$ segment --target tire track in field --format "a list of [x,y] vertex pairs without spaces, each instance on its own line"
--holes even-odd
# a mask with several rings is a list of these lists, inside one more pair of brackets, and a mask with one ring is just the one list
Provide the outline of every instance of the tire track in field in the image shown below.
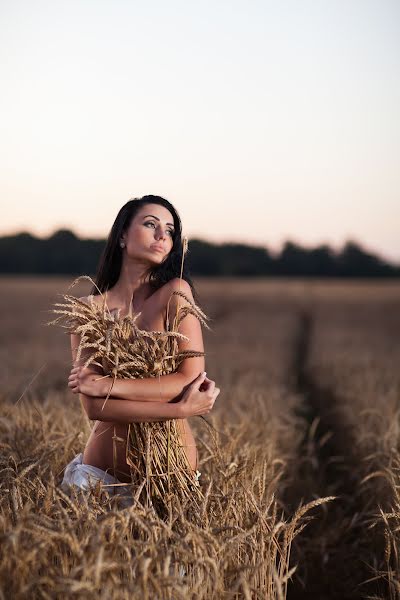
[[333,391],[319,387],[307,369],[307,365],[312,339],[314,322],[311,310],[303,309],[299,314],[298,332],[295,340],[291,378],[292,389],[304,400],[298,414],[307,421],[307,431],[300,449],[298,464],[289,465],[288,486],[281,499],[292,514],[301,500],[305,502],[319,497],[335,495],[336,499],[311,511],[313,518],[295,540],[292,555],[292,564],[299,564],[288,591],[288,600],[356,600],[374,596],[380,598],[385,597],[377,583],[362,583],[372,577],[372,571],[367,565],[372,564],[374,555],[384,552],[377,545],[376,533],[367,530],[360,491],[359,471],[352,452],[354,444],[350,428],[345,425],[337,409],[338,404]]

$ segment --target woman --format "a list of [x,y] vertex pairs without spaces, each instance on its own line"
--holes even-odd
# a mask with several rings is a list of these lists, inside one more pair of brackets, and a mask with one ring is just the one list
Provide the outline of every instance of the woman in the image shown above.
[[[131,482],[130,470],[125,458],[129,422],[160,421],[178,418],[183,447],[193,470],[198,474],[197,449],[187,418],[191,416],[207,414],[211,410],[220,391],[212,380],[205,376],[203,356],[185,358],[176,372],[156,378],[136,379],[116,379],[112,388],[112,394],[104,405],[110,384],[110,378],[100,378],[101,371],[95,367],[82,368],[88,354],[82,354],[78,364],[76,357],[80,339],[79,334],[70,334],[73,363],[68,385],[74,394],[78,394],[89,419],[96,421],[83,453],[76,456],[66,468],[62,485],[65,490],[72,484],[85,489],[100,480],[116,493],[132,497],[128,485],[112,485]],[[111,229],[98,271],[96,285],[92,291],[94,302],[102,303],[103,298],[99,293],[105,294],[108,308],[112,311],[120,310],[120,318],[132,311],[140,314],[136,321],[139,328],[154,331],[166,330],[167,304],[169,321],[173,322],[180,296],[172,293],[181,290],[190,300],[195,301],[196,295],[191,279],[184,268],[180,278],[183,248],[180,217],[172,204],[162,197],[150,195],[131,200],[121,208]],[[191,349],[204,352],[201,325],[193,314],[187,314],[178,328],[190,341],[179,340],[179,350]],[[115,451],[113,440],[117,442]]]

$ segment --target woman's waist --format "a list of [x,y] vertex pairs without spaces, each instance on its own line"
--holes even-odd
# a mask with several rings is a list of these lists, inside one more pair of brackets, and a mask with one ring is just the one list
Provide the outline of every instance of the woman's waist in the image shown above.
[[[96,421],[88,440],[99,445],[107,445],[114,440],[117,442],[123,442],[126,444],[129,432],[130,424],[125,424],[108,422]],[[189,436],[194,439],[190,425],[187,419],[180,419],[175,420],[177,433],[181,437],[185,437]]]
[[[105,471],[113,473],[121,482],[130,481],[130,468],[126,460],[127,446],[127,440],[129,432],[129,425],[127,424],[105,422],[97,421],[94,426],[86,445],[83,455],[83,462],[97,467]],[[181,419],[177,421],[177,430],[180,440],[180,444],[185,450],[191,463],[196,461],[193,454],[196,446],[194,437],[189,424],[186,419]],[[194,469],[196,464],[191,465]]]

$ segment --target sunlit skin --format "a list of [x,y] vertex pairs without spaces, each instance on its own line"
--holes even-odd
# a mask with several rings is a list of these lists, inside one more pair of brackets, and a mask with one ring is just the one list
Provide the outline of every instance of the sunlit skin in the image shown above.
[[[96,421],[83,454],[83,462],[113,473],[113,435],[120,439],[117,444],[117,456],[115,476],[121,481],[130,482],[129,468],[125,460],[128,423],[134,421],[158,421],[171,418],[176,419],[182,435],[182,443],[193,471],[198,468],[197,448],[187,418],[194,415],[207,414],[212,408],[220,390],[211,379],[204,375],[204,357],[193,357],[182,362],[177,372],[157,378],[137,379],[117,379],[113,386],[112,395],[102,409],[110,384],[110,378],[98,378],[102,374],[99,369],[83,369],[75,360],[80,336],[74,334],[70,337],[74,366],[71,371],[68,384],[73,393],[79,394],[89,418]],[[192,293],[188,283],[178,278],[173,279],[154,292],[145,276],[147,269],[165,260],[173,246],[173,217],[169,210],[162,206],[150,203],[140,208],[120,240],[124,246],[121,273],[117,283],[107,293],[107,304],[110,310],[121,309],[121,316],[128,313],[131,305],[133,312],[140,312],[137,323],[140,328],[148,330],[165,330],[166,303],[174,290],[180,289],[193,301]],[[186,315],[178,330],[188,337],[191,342],[179,342],[180,349],[204,350],[200,322],[192,315]],[[176,295],[170,303],[170,318],[176,308]],[[101,297],[96,295],[93,300],[100,303]],[[85,356],[79,361],[83,364]]]

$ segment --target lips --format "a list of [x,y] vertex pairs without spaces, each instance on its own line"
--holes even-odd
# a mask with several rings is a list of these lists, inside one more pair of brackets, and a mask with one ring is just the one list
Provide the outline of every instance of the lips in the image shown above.
[[163,247],[155,245],[152,245],[151,247],[152,249],[160,252],[164,252],[164,251]]

